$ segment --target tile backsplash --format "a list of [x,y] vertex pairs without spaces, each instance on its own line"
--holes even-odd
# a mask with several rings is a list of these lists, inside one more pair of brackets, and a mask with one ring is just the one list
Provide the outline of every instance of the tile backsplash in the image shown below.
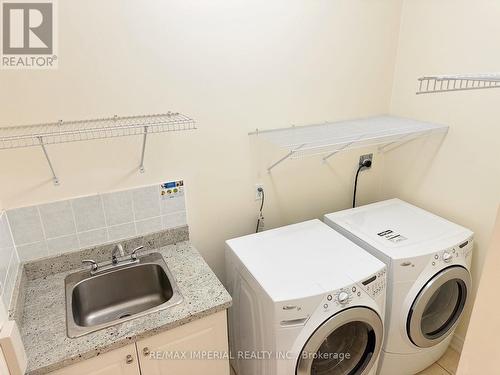
[[21,261],[31,260],[51,255],[55,255],[87,247],[180,226],[187,224],[186,209],[183,180],[107,193],[100,194],[26,207],[8,210],[7,214],[16,247]]
[[9,225],[5,211],[0,211],[0,295],[5,306],[8,307],[11,299],[20,263],[14,244]]

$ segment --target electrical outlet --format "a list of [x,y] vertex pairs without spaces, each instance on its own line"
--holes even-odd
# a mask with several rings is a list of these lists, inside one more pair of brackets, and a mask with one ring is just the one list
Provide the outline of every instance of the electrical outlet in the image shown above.
[[265,229],[264,218],[262,214],[260,214],[258,218],[258,225],[257,232],[263,231]]
[[[359,164],[357,165],[361,166],[364,162],[366,160],[370,160],[372,163],[373,166],[373,153],[371,153],[369,154],[361,155],[359,159]],[[363,170],[371,168],[372,167],[364,167],[360,170]]]
[[261,200],[262,198],[262,192],[258,190],[264,188],[263,184],[256,184],[255,187],[255,200]]

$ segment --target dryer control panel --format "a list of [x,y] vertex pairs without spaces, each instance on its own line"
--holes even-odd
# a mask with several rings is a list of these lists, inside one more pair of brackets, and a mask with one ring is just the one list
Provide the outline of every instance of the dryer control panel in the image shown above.
[[352,302],[356,302],[357,299],[362,298],[363,291],[374,299],[384,292],[386,285],[386,269],[384,269],[371,276],[357,284],[354,284],[348,287],[343,288],[327,295],[323,307],[326,311],[332,306],[347,307]]
[[377,297],[384,292],[386,285],[386,269],[384,269],[361,282],[360,284],[365,291],[367,293],[373,298]]
[[473,237],[469,238],[469,239],[449,248],[437,252],[433,255],[432,264],[433,267],[441,267],[447,264],[452,264],[460,258],[467,258],[471,255],[473,247]]
[[347,307],[355,298],[357,295],[358,297],[361,295],[357,288],[358,287],[354,285],[350,287],[346,287],[327,295],[323,307],[326,312],[330,307]]

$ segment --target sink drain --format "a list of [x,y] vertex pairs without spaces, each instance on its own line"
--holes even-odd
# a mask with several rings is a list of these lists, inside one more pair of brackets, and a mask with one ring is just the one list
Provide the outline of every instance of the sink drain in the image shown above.
[[120,319],[124,319],[122,318],[130,317],[131,315],[130,313],[126,313],[121,315],[117,318]]

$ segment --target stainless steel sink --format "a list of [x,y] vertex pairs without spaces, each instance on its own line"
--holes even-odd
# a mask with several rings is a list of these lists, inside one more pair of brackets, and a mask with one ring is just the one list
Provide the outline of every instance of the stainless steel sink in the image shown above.
[[72,338],[81,336],[104,328],[179,304],[182,300],[175,281],[162,257],[158,252],[140,257],[132,262],[126,262],[93,274],[89,270],[77,272],[69,275],[65,278],[66,301],[66,313],[68,336]]

